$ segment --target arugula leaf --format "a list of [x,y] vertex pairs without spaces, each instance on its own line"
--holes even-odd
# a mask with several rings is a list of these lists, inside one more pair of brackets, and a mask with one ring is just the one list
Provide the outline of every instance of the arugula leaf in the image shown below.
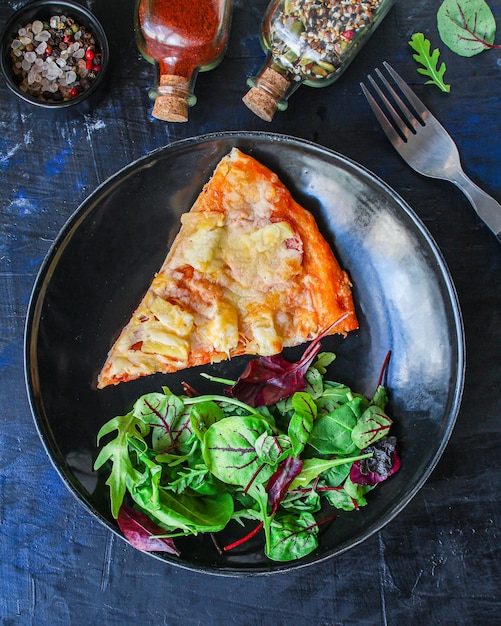
[[128,442],[128,437],[135,437],[144,443],[144,438],[149,432],[149,427],[136,418],[133,411],[124,416],[118,416],[110,420],[101,427],[97,436],[97,444],[99,445],[102,438],[115,430],[119,433],[116,437],[102,448],[94,463],[94,470],[99,470],[107,461],[112,461],[112,468],[109,476],[105,484],[110,487],[111,511],[114,518],[118,517],[126,490],[127,477],[134,482],[139,480],[141,475],[133,466],[129,457]]
[[256,502],[258,506],[260,515],[261,523],[249,536],[253,536],[254,533],[261,528],[264,528],[265,538],[265,553],[270,549],[271,535],[271,528],[272,516],[268,516],[268,494],[265,489],[265,486],[261,483],[253,483],[249,488],[248,493]]
[[425,67],[417,69],[418,73],[431,77],[425,84],[434,84],[444,92],[450,92],[450,85],[446,84],[443,79],[446,69],[445,63],[442,63],[438,69],[437,66],[440,52],[437,48],[430,55],[430,48],[431,44],[429,40],[424,37],[423,33],[414,33],[408,44],[418,53],[412,55],[414,59]]
[[221,492],[221,488],[217,480],[209,471],[206,465],[201,462],[193,467],[189,467],[178,471],[175,479],[171,480],[164,488],[171,490],[176,493],[181,493],[189,488],[201,495],[213,495]]
[[496,22],[491,10],[485,0],[444,0],[437,13],[437,26],[442,41],[456,54],[466,57],[471,57],[491,48],[501,48],[501,46],[494,44],[496,29]]
[[331,352],[322,352],[318,354],[316,361],[312,364],[312,368],[316,369],[322,376],[326,373],[328,367],[336,358],[336,354]]

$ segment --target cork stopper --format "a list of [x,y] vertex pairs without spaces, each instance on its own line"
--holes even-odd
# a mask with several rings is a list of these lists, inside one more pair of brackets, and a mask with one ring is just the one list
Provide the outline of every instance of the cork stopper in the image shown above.
[[188,90],[188,80],[184,77],[173,75],[161,75],[159,83],[158,94],[155,100],[152,115],[157,119],[170,122],[188,122],[188,104],[187,100]]
[[270,123],[278,107],[279,102],[284,96],[291,84],[288,80],[274,69],[267,67],[256,81],[256,86],[252,87],[242,99],[245,105],[254,113],[262,119]]

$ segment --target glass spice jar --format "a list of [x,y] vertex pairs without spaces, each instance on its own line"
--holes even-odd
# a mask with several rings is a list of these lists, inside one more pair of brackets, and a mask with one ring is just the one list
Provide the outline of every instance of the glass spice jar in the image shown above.
[[261,26],[260,37],[262,46],[267,55],[266,62],[257,76],[248,78],[249,91],[242,100],[250,110],[266,121],[271,121],[277,109],[285,110],[288,104],[287,100],[301,84],[316,87],[323,87],[331,84],[339,78],[362,46],[389,11],[396,0],[272,0],[265,12]]
[[226,50],[230,28],[232,0],[136,0],[135,21],[136,43],[144,58],[158,67],[158,77],[156,86],[150,90],[150,97],[155,101],[152,116],[165,121],[184,122],[188,121],[188,107],[194,105],[197,100],[194,94],[194,88],[198,72],[212,70],[222,59]]

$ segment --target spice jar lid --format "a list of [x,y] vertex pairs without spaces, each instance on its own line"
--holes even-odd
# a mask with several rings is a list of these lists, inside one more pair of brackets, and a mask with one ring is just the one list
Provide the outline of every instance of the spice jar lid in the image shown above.
[[163,121],[174,122],[188,122],[188,90],[189,84],[188,80],[184,77],[173,75],[160,75],[159,85],[152,113],[153,117]]
[[267,67],[259,77],[255,80],[255,84],[242,99],[245,105],[254,113],[262,119],[266,121],[271,122],[276,111],[279,105],[290,86],[291,82],[271,67]]

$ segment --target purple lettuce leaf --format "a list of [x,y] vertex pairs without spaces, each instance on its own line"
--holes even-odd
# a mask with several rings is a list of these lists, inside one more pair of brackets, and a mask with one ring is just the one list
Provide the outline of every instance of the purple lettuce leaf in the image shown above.
[[277,510],[281,502],[288,490],[292,482],[301,471],[302,467],[302,460],[298,457],[293,457],[289,456],[279,464],[278,468],[268,481],[266,488],[268,495],[268,503],[271,507],[273,513]]
[[165,531],[154,523],[147,515],[127,505],[122,505],[117,519],[117,523],[125,537],[131,544],[134,548],[144,551],[165,552],[179,556],[180,554],[173,541],[172,538],[162,538],[154,536],[156,535],[164,535]]
[[261,406],[268,406],[276,403],[306,388],[305,374],[321,348],[320,340],[347,317],[346,313],[310,343],[300,360],[292,363],[279,355],[261,357],[251,360],[243,373],[233,385],[225,390],[226,395],[242,401],[255,408]]

